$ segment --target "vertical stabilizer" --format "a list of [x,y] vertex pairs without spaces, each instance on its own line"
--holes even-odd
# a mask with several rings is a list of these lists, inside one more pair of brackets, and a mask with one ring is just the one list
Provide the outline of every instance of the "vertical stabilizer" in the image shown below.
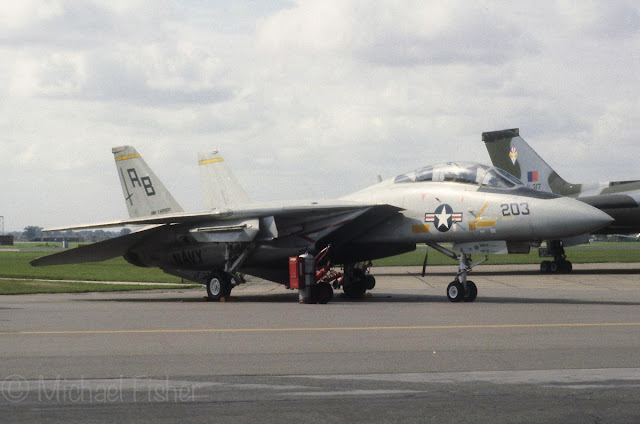
[[518,128],[483,133],[482,137],[491,159],[493,165],[504,170],[519,179],[529,187],[538,190],[550,192],[566,196],[578,195],[581,189],[581,185],[568,183],[557,174],[519,135]]
[[227,166],[223,158],[220,156],[218,150],[206,153],[198,152],[198,157],[201,174],[201,180],[204,193],[204,201],[206,209],[213,209],[233,205],[237,205],[249,202],[248,196],[238,181]]
[[143,217],[162,214],[183,212],[183,210],[152,170],[148,166],[133,146],[122,146],[112,148],[117,169],[130,218]]

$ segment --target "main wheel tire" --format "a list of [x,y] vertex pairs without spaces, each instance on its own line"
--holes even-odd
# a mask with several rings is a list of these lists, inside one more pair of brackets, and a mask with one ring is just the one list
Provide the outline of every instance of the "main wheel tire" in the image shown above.
[[218,301],[229,296],[232,288],[230,278],[225,274],[216,272],[210,276],[206,286],[208,299],[211,301]]
[[319,282],[314,287],[314,299],[317,303],[322,304],[327,304],[333,297],[333,290],[330,284],[326,282]]
[[572,265],[570,261],[562,260],[563,261],[558,261],[558,272],[566,273],[570,273],[572,270]]
[[550,266],[551,262],[546,260],[542,262],[541,261],[540,268],[541,273],[549,273],[550,271]]
[[467,280],[467,289],[464,296],[464,302],[473,302],[477,297],[478,292],[477,287],[474,282]]
[[572,263],[569,261],[565,261],[566,263],[565,268],[567,273],[571,273],[572,271]]
[[361,280],[357,282],[343,286],[343,291],[345,295],[349,298],[354,299],[362,297],[366,291],[366,287],[362,284]]
[[556,273],[559,271],[560,267],[559,263],[556,261],[552,261],[551,263],[550,261],[549,269],[550,273]]
[[376,283],[375,277],[371,275],[365,275],[362,281],[366,290],[371,290],[375,287]]
[[458,281],[453,281],[448,285],[447,290],[447,298],[452,302],[459,302],[463,300],[465,292],[462,284]]

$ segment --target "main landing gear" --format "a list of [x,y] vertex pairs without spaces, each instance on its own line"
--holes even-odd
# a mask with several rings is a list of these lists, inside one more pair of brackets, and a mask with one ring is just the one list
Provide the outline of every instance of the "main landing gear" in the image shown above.
[[206,285],[207,297],[209,301],[225,301],[230,295],[231,291],[235,286],[245,283],[244,278],[235,271],[243,264],[255,246],[252,242],[247,247],[240,244],[228,243],[225,246],[225,265],[224,269],[217,269],[210,273],[206,278]]
[[333,295],[333,290],[342,287],[346,297],[352,299],[360,298],[369,290],[373,289],[376,283],[375,278],[369,274],[370,261],[354,263],[344,264],[343,272],[339,272],[332,270],[332,263],[328,255],[331,245],[329,245],[322,250],[315,258],[316,274],[316,283],[311,293],[319,293],[319,299],[318,303],[325,303],[324,299],[330,300]]
[[213,301],[222,301],[230,296],[231,291],[233,287],[230,276],[226,273],[221,271],[214,271],[209,277],[206,286],[208,300]]
[[[467,279],[467,274],[474,267],[488,260],[487,256],[486,258],[471,265],[471,256],[462,251],[459,255],[437,244],[427,244],[432,248],[443,254],[459,261],[459,267],[454,280],[447,287],[447,298],[452,302],[473,302],[477,297],[478,292],[477,287],[473,281]],[[425,275],[426,257],[423,267],[423,276]]]
[[344,269],[344,274],[333,282],[333,287],[336,289],[341,286],[346,297],[351,299],[360,298],[365,294],[367,290],[372,290],[375,286],[376,282],[374,277],[368,273],[371,262],[361,262],[353,264],[345,264]]
[[552,241],[547,241],[547,249],[539,249],[539,257],[554,257],[553,261],[544,260],[540,265],[540,269],[541,273],[570,273],[572,270],[572,263],[566,259],[566,255],[563,246],[562,241],[556,240]]
[[572,270],[572,262],[562,259],[559,260],[549,261],[543,261],[540,265],[540,269],[541,273],[570,273]]

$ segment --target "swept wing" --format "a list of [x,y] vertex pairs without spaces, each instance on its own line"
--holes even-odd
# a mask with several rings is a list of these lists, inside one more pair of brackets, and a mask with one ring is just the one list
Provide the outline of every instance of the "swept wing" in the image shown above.
[[287,204],[254,204],[243,208],[229,209],[200,213],[182,213],[130,219],[69,227],[49,228],[44,231],[60,231],[133,225],[144,225],[151,226],[127,235],[39,258],[30,263],[35,266],[95,262],[126,255],[129,250],[144,239],[166,232],[174,231],[189,235],[199,241],[211,243],[248,242],[296,236],[310,242],[316,242],[321,239],[344,242],[362,233],[376,223],[402,210],[396,206],[373,204],[366,204],[348,201],[329,201],[325,202],[299,202]]

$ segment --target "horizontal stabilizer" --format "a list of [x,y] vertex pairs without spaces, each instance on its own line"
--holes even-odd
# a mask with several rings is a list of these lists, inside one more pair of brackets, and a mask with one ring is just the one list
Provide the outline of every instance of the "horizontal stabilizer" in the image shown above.
[[35,259],[29,263],[33,266],[61,265],[103,261],[125,255],[130,248],[140,240],[146,237],[155,230],[162,227],[151,228],[95,243],[87,245],[46,256]]

